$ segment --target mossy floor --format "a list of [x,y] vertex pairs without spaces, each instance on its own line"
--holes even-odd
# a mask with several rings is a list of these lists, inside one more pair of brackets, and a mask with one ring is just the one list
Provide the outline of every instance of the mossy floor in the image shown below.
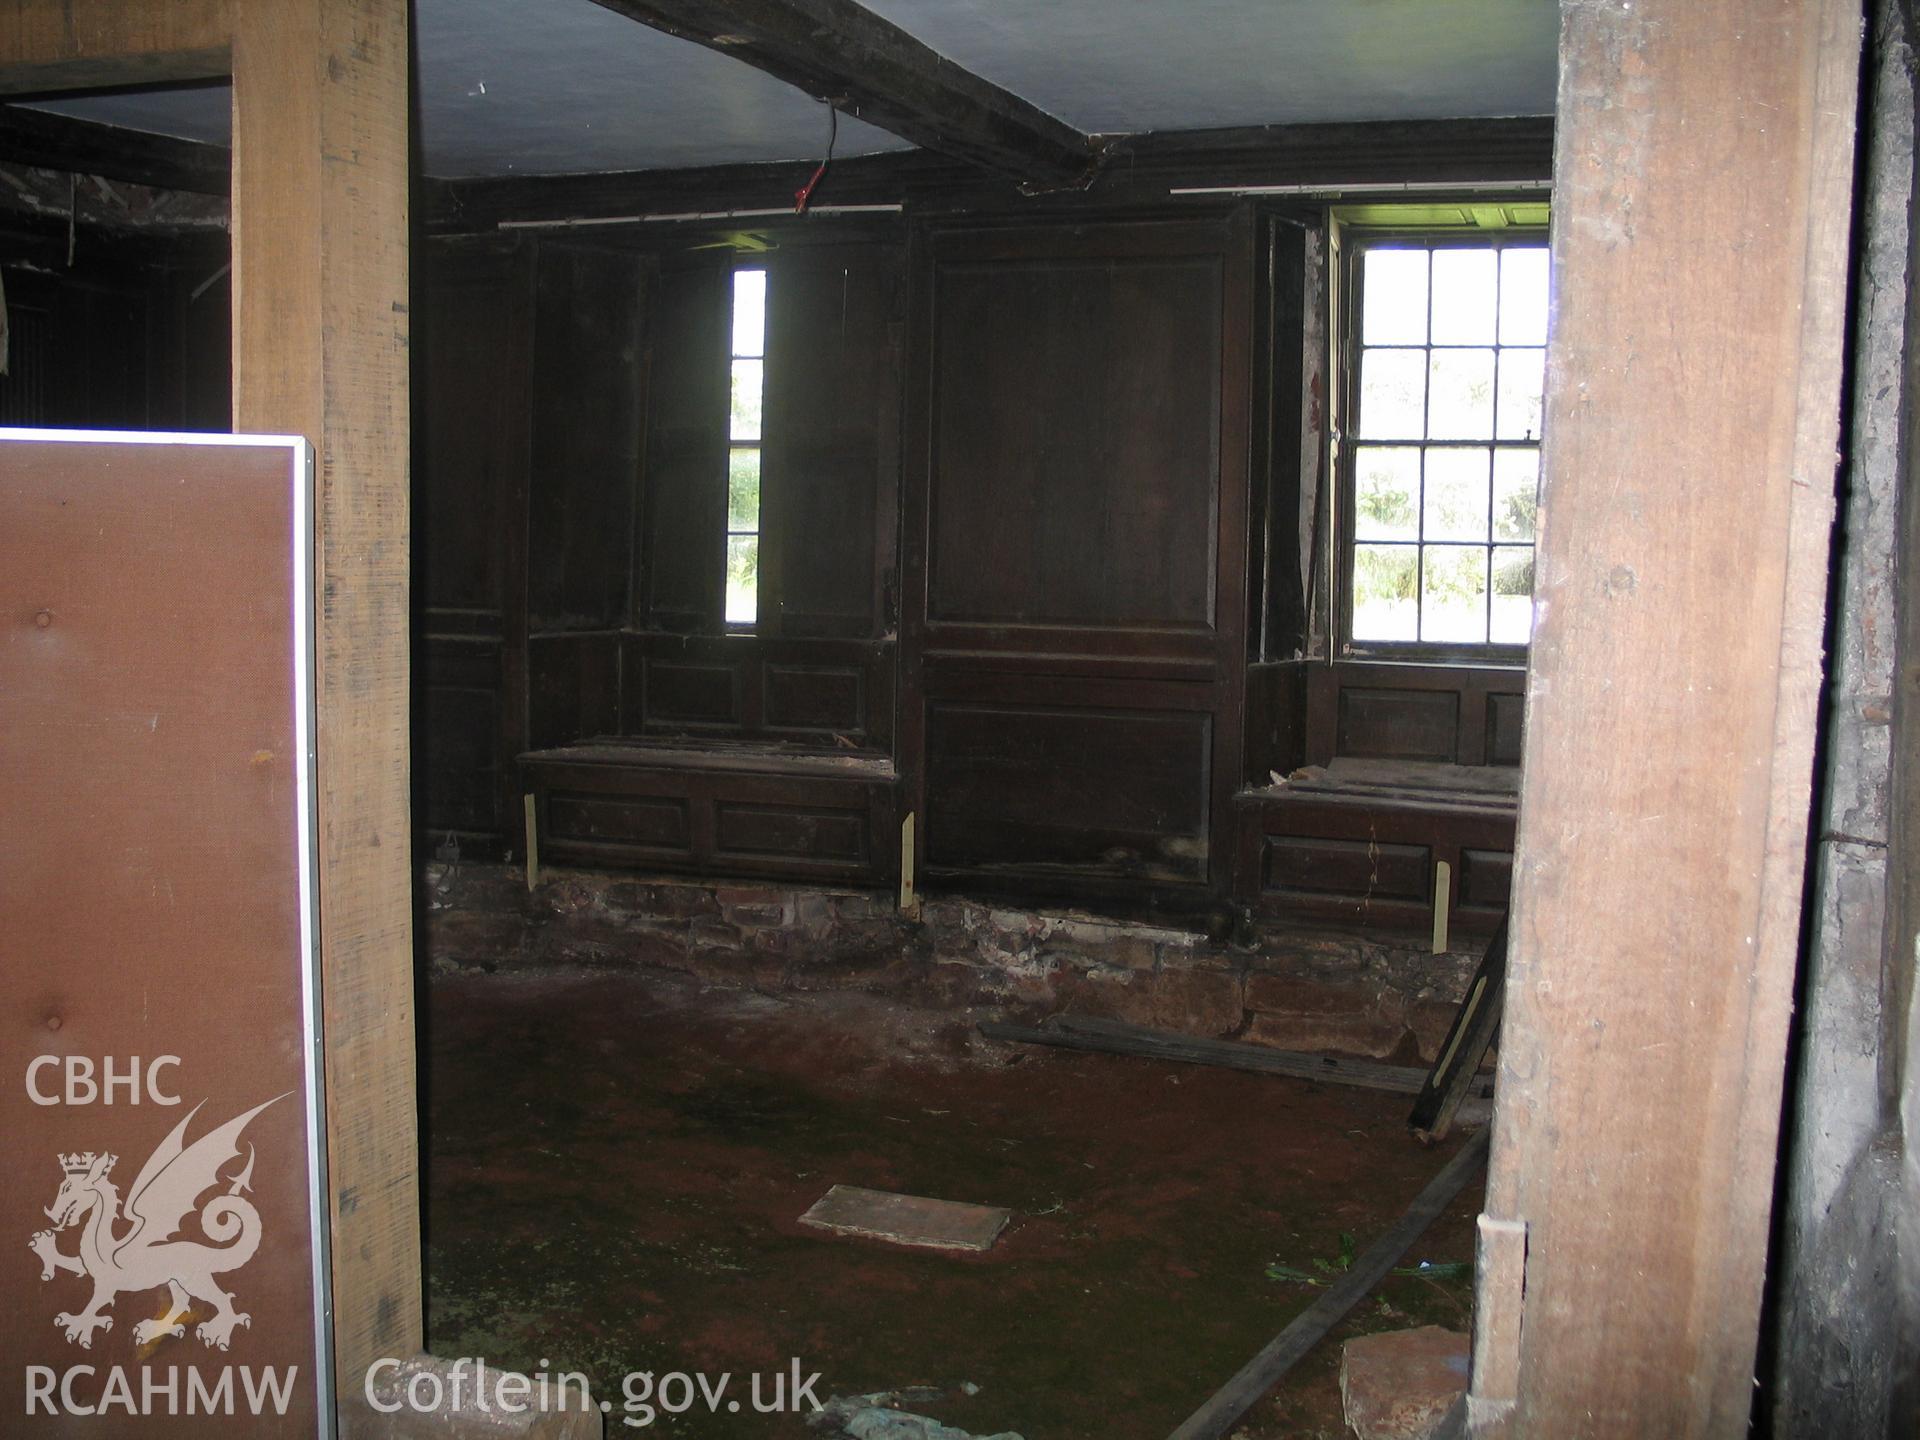
[[[1362,1247],[1394,1221],[1452,1150],[1425,1151],[1406,1136],[1404,1097],[1168,1063],[996,1045],[978,1039],[967,1016],[914,1011],[856,995],[766,998],[656,974],[562,973],[434,979],[426,1025],[429,1346],[436,1353],[524,1370],[582,1370],[617,1408],[627,1371],[733,1373],[739,1396],[753,1372],[820,1371],[819,1396],[932,1385],[947,1395],[914,1407],[978,1434],[1012,1429],[1030,1440],[1159,1440],[1318,1293],[1264,1274],[1274,1260],[1311,1273],[1338,1262],[1344,1232]],[[1336,1382],[1339,1344],[1354,1333],[1432,1323],[1466,1329],[1469,1281],[1389,1280],[1244,1425],[1249,1440],[1343,1435]],[[1010,1207],[1016,1219],[996,1248],[981,1258],[907,1250],[810,1231],[796,1218],[835,1182]],[[798,1418],[699,1409],[638,1428],[608,1431],[706,1438],[810,1435]],[[1469,1188],[1416,1247],[1410,1259],[1468,1260],[1479,1191]]]

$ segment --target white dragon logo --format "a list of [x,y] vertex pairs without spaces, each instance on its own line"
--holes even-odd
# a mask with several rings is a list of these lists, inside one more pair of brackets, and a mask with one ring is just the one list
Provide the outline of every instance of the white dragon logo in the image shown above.
[[[218,1169],[239,1154],[237,1138],[248,1123],[284,1094],[246,1112],[187,1146],[183,1137],[201,1105],[188,1114],[147,1160],[129,1190],[123,1216],[119,1191],[109,1178],[118,1156],[89,1152],[59,1156],[65,1178],[46,1213],[54,1228],[34,1234],[28,1247],[41,1258],[43,1282],[62,1270],[93,1279],[93,1297],[83,1312],[59,1314],[54,1321],[68,1341],[90,1349],[95,1330],[111,1331],[113,1320],[105,1311],[120,1293],[169,1287],[167,1313],[135,1324],[133,1335],[142,1347],[162,1336],[184,1337],[183,1319],[195,1299],[215,1308],[213,1316],[195,1328],[198,1339],[225,1352],[235,1326],[250,1326],[250,1316],[233,1309],[233,1296],[219,1288],[214,1276],[239,1269],[255,1255],[262,1226],[256,1207],[239,1193],[250,1188],[254,1157],[251,1145],[245,1167],[235,1175],[222,1178]],[[199,1197],[225,1179],[229,1188],[198,1209],[200,1228],[213,1244],[175,1238]],[[56,1232],[84,1222],[76,1255],[56,1249]]]

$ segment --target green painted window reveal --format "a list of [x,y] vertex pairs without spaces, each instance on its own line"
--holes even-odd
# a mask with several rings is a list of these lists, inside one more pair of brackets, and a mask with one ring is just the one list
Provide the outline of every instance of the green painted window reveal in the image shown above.
[[1352,415],[1346,469],[1351,503],[1348,639],[1355,646],[1524,647],[1531,636],[1534,541],[1549,287],[1549,251],[1539,239],[1479,245],[1395,238],[1362,243],[1353,269],[1358,334],[1353,338]]
[[738,269],[732,276],[728,497],[726,548],[725,622],[730,626],[751,627],[758,619],[762,413],[764,386],[765,316],[767,273],[762,269]]

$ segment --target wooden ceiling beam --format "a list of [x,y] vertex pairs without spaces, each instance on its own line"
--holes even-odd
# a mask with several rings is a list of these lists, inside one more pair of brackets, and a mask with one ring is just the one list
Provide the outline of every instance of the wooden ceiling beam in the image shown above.
[[850,0],[596,0],[606,8],[648,26],[732,56],[854,116],[926,148],[1004,173],[1033,189],[1076,188],[1091,179],[1100,158],[1099,142],[1023,99],[958,66],[895,25]]
[[231,188],[231,154],[225,147],[135,130],[9,104],[0,104],[0,160],[22,165],[94,175],[123,182],[210,195],[227,195]]

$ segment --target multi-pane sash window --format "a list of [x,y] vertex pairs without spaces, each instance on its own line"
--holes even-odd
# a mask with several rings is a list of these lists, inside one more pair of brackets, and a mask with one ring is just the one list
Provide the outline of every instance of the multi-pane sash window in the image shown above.
[[757,621],[760,544],[760,509],[767,272],[763,269],[740,269],[733,271],[731,305],[731,354],[726,551],[725,620],[728,626],[751,627]]
[[1550,253],[1539,240],[1486,244],[1394,238],[1361,243],[1352,272],[1358,333],[1353,338],[1347,455],[1347,637],[1352,649],[1518,647],[1529,642]]

